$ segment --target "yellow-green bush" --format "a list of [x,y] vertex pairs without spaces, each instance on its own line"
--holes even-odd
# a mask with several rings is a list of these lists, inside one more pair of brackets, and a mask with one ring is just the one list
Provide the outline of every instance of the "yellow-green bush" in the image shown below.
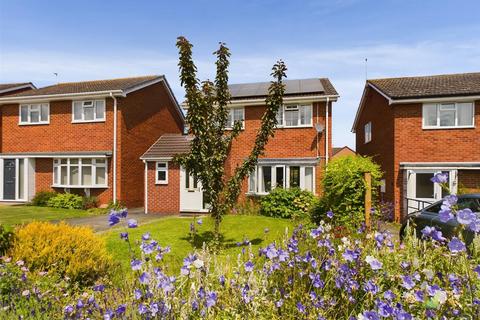
[[11,254],[14,259],[22,260],[33,270],[46,271],[67,277],[76,282],[83,284],[90,284],[98,278],[106,275],[112,265],[112,261],[107,252],[105,244],[103,239],[96,236],[90,228],[84,227],[71,226],[64,223],[56,224],[44,222],[33,222],[17,229],[16,240],[12,249]]

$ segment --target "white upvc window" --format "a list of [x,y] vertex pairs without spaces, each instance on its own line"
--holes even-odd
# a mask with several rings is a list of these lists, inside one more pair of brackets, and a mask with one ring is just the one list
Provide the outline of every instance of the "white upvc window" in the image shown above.
[[156,162],[156,166],[155,181],[156,184],[168,184],[168,162]]
[[107,162],[105,158],[55,158],[53,168],[53,187],[74,188],[90,188],[95,187],[100,188],[104,188],[108,187],[107,166]]
[[248,193],[255,194],[267,194],[275,188],[300,188],[308,191],[315,192],[315,170],[314,166],[304,165],[272,164],[266,165],[258,165],[255,169],[249,176],[249,180]]
[[372,124],[373,123],[369,122],[364,126],[364,143],[367,143],[371,141],[372,139]]
[[312,106],[310,103],[305,105],[289,105],[281,106],[277,113],[277,127],[291,128],[294,127],[311,127],[313,122]]
[[474,127],[474,102],[464,102],[460,103],[450,102],[448,103],[429,103],[423,105],[422,116],[422,127],[425,129],[452,128],[470,128]]
[[76,123],[89,122],[100,122],[105,121],[105,100],[87,100],[85,101],[73,101],[72,106],[72,122]]
[[239,121],[242,122],[242,129],[244,128],[245,122],[245,111],[244,107],[237,107],[233,108],[228,109],[228,118],[226,126],[227,129],[232,129],[235,123],[235,122]]
[[50,119],[49,118],[49,103],[40,103],[38,104],[24,104],[20,105],[19,112],[19,124],[23,125],[28,124],[28,125],[43,124],[48,124]]

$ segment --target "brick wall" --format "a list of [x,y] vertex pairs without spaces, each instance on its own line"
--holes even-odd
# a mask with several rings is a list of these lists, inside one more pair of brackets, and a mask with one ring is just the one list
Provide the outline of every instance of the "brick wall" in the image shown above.
[[[63,192],[63,188],[52,188],[53,180],[53,158],[36,158],[35,161],[35,192],[44,191],[50,191]],[[96,188],[90,190],[90,195],[97,197],[100,204],[108,204],[112,199],[112,188]],[[108,167],[108,185],[112,185],[113,182],[112,173],[111,159],[109,159],[107,163]],[[84,190],[82,189],[72,189],[71,192],[76,194],[85,195]]]
[[[359,116],[356,129],[356,150],[358,154],[372,157],[374,161],[380,165],[381,169],[384,173],[385,183],[385,193],[381,195],[384,201],[394,202],[394,192],[395,184],[393,167],[394,149],[393,139],[394,135],[393,126],[394,116],[393,111],[388,104],[387,100],[376,91],[368,87],[365,96],[365,102],[362,112]],[[370,142],[365,143],[364,127],[368,122],[372,122],[372,138]]]
[[[265,149],[265,153],[259,158],[288,158],[317,157],[317,145],[318,147],[318,157],[325,157],[325,132],[318,134],[318,142],[317,139],[317,133],[314,127],[307,128],[280,128],[276,129],[274,137],[270,139]],[[261,125],[261,118],[265,110],[265,106],[245,106],[245,128],[233,143],[227,160],[226,169],[228,173],[232,173],[236,165],[241,163],[249,154],[254,144],[256,135]],[[326,106],[326,102],[313,103],[313,126],[317,122],[325,126]],[[324,160],[322,159],[316,169],[315,185],[317,194],[321,194],[321,179]],[[332,106],[330,102],[329,109],[329,156],[331,156],[332,148],[332,111]],[[248,188],[248,183],[246,179],[242,185],[242,189],[240,200],[243,201]]]
[[170,162],[168,164],[168,185],[155,184],[155,162],[148,162],[148,213],[173,214],[179,213],[180,209],[180,172],[179,167]]
[[164,83],[161,82],[129,94],[125,99],[122,99],[120,104],[121,120],[120,126],[121,138],[119,142],[119,164],[118,169],[121,174],[121,186],[118,195],[129,207],[140,207],[144,205],[144,180],[143,176],[144,164],[139,158],[160,136],[166,133],[182,133],[183,129],[183,124],[174,104],[171,100]]
[[[370,87],[367,91],[364,109],[360,115],[356,130],[356,149],[359,154],[373,156],[374,160],[381,165],[386,174],[386,200],[393,199],[395,206],[395,217],[397,221],[401,220],[401,214],[404,210],[403,199],[405,195],[403,191],[405,180],[403,173],[399,168],[400,162],[478,162],[480,158],[480,148],[476,148],[480,139],[480,101],[475,101],[475,128],[463,129],[422,129],[422,104],[394,104],[389,106],[387,100]],[[372,142],[363,144],[364,134],[363,127],[368,121],[372,121]],[[467,178],[467,182],[474,178]]]
[[459,188],[462,188],[464,192],[475,193],[480,193],[480,171],[478,170],[472,171],[474,170],[459,170],[458,173],[458,184]]

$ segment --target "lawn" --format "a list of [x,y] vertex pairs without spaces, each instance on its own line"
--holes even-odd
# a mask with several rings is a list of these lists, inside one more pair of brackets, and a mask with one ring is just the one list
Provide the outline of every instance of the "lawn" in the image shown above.
[[72,218],[83,217],[91,215],[91,213],[84,210],[66,209],[62,209],[46,207],[42,207],[19,205],[0,205],[0,224],[10,226],[30,222],[36,220],[44,221],[61,220]]
[[[287,229],[291,233],[293,224],[290,220],[279,219],[260,216],[253,216],[231,215],[225,217],[222,222],[221,229],[223,240],[222,244],[223,248],[220,253],[220,257],[231,256],[236,256],[243,249],[236,244],[248,239],[252,245],[254,252],[257,252],[258,248],[266,245],[275,240],[280,239]],[[135,229],[128,229],[129,235],[136,253],[139,254],[140,250],[138,245],[144,233],[150,232],[152,238],[158,241],[161,247],[170,246],[172,252],[164,256],[169,267],[178,270],[182,264],[183,258],[193,251],[192,245],[189,238],[190,223],[194,220],[192,218],[170,217],[142,225]],[[120,262],[124,268],[129,265],[130,259],[127,243],[123,242],[119,237],[119,233],[125,230],[121,228],[116,228],[105,233],[104,236],[106,239],[108,249],[112,254],[115,260]],[[202,219],[202,225],[196,225],[198,231],[195,247],[200,248],[205,240],[212,239],[213,221],[209,216]],[[267,227],[269,232],[264,232]]]

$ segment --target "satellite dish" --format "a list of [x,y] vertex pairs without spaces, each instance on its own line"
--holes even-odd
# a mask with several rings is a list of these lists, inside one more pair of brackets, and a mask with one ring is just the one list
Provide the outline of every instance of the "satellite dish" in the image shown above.
[[324,130],[324,126],[322,124],[316,123],[315,125],[315,129],[317,132],[318,133],[322,133]]

